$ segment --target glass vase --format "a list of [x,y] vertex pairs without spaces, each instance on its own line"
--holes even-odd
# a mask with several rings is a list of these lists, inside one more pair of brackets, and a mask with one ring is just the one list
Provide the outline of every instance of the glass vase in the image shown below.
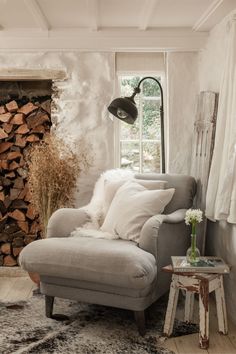
[[200,254],[200,252],[196,245],[196,234],[191,234],[191,244],[190,249],[189,247],[186,254],[187,262],[190,263],[192,265],[196,264],[199,260]]

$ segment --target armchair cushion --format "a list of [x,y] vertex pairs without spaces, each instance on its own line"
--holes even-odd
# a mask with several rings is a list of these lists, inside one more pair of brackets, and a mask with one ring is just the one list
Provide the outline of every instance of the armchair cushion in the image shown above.
[[135,243],[130,241],[120,240],[94,239],[83,237],[79,238],[53,238],[36,241],[30,244],[21,252],[20,259],[21,266],[31,272],[36,272],[44,276],[57,277],[82,281],[99,283],[119,287],[135,289],[142,289],[149,286],[155,280],[157,270],[156,265],[156,261],[153,255],[137,247]]
[[149,190],[137,183],[132,181],[128,181],[117,191],[101,228],[102,231],[117,235],[121,238],[138,242],[141,230],[143,225],[147,219],[154,215],[162,213],[165,207],[170,201],[174,193],[175,189],[161,190]]

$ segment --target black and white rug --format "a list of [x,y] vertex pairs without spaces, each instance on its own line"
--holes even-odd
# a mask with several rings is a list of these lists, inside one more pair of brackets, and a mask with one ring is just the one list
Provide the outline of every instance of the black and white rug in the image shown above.
[[[143,338],[138,334],[132,312],[103,306],[85,304],[56,298],[54,306],[54,313],[61,313],[69,316],[69,320],[63,322],[59,322],[45,317],[44,302],[44,297],[41,295],[34,295],[31,299],[26,302],[21,302],[14,304],[4,303],[0,303],[0,354],[8,354],[12,353],[17,354],[45,354],[49,353],[60,354],[173,354],[173,352],[164,348],[164,339],[162,335],[163,326],[166,307],[166,298],[160,299],[157,303],[152,306],[147,319],[147,333]],[[173,336],[195,333],[199,330],[196,325],[187,325],[179,321],[175,321],[175,328]]]

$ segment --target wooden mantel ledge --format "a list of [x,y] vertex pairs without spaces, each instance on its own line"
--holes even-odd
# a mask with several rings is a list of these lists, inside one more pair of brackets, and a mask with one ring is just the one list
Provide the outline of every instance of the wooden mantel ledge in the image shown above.
[[66,79],[67,79],[67,75],[65,71],[64,70],[50,69],[34,69],[12,68],[2,68],[4,69],[0,69],[0,81],[15,81],[20,80],[45,80],[62,81]]

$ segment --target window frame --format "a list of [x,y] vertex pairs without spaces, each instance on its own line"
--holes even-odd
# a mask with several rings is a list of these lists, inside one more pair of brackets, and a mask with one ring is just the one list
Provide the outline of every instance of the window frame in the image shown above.
[[[166,112],[166,96],[165,73],[162,71],[131,71],[133,72],[127,71],[122,71],[116,73],[116,91],[118,92],[117,96],[121,97],[120,83],[121,77],[126,76],[139,76],[142,78],[146,76],[152,76],[161,78],[161,84],[163,91],[163,105],[164,113]],[[114,168],[121,168],[121,142],[123,141],[120,139],[121,131],[121,127],[122,121],[118,119],[114,119]],[[136,173],[143,173],[142,169],[143,165],[143,153],[139,154],[139,164],[142,170]],[[142,129],[139,129],[139,139],[137,142],[142,146],[141,142],[145,142],[145,139],[140,139],[140,135],[142,138]],[[164,140],[166,143],[165,135],[166,137],[166,114],[164,114]],[[161,140],[155,139],[153,142],[160,142],[160,149],[161,147]],[[160,174],[161,172],[161,165],[162,167],[161,155],[160,157]],[[152,142],[152,140],[153,139],[147,139],[148,142]],[[130,142],[133,140],[123,140],[124,141]],[[144,101],[149,99],[147,97]],[[141,146],[140,149],[141,151]],[[165,149],[166,151],[166,146]]]

